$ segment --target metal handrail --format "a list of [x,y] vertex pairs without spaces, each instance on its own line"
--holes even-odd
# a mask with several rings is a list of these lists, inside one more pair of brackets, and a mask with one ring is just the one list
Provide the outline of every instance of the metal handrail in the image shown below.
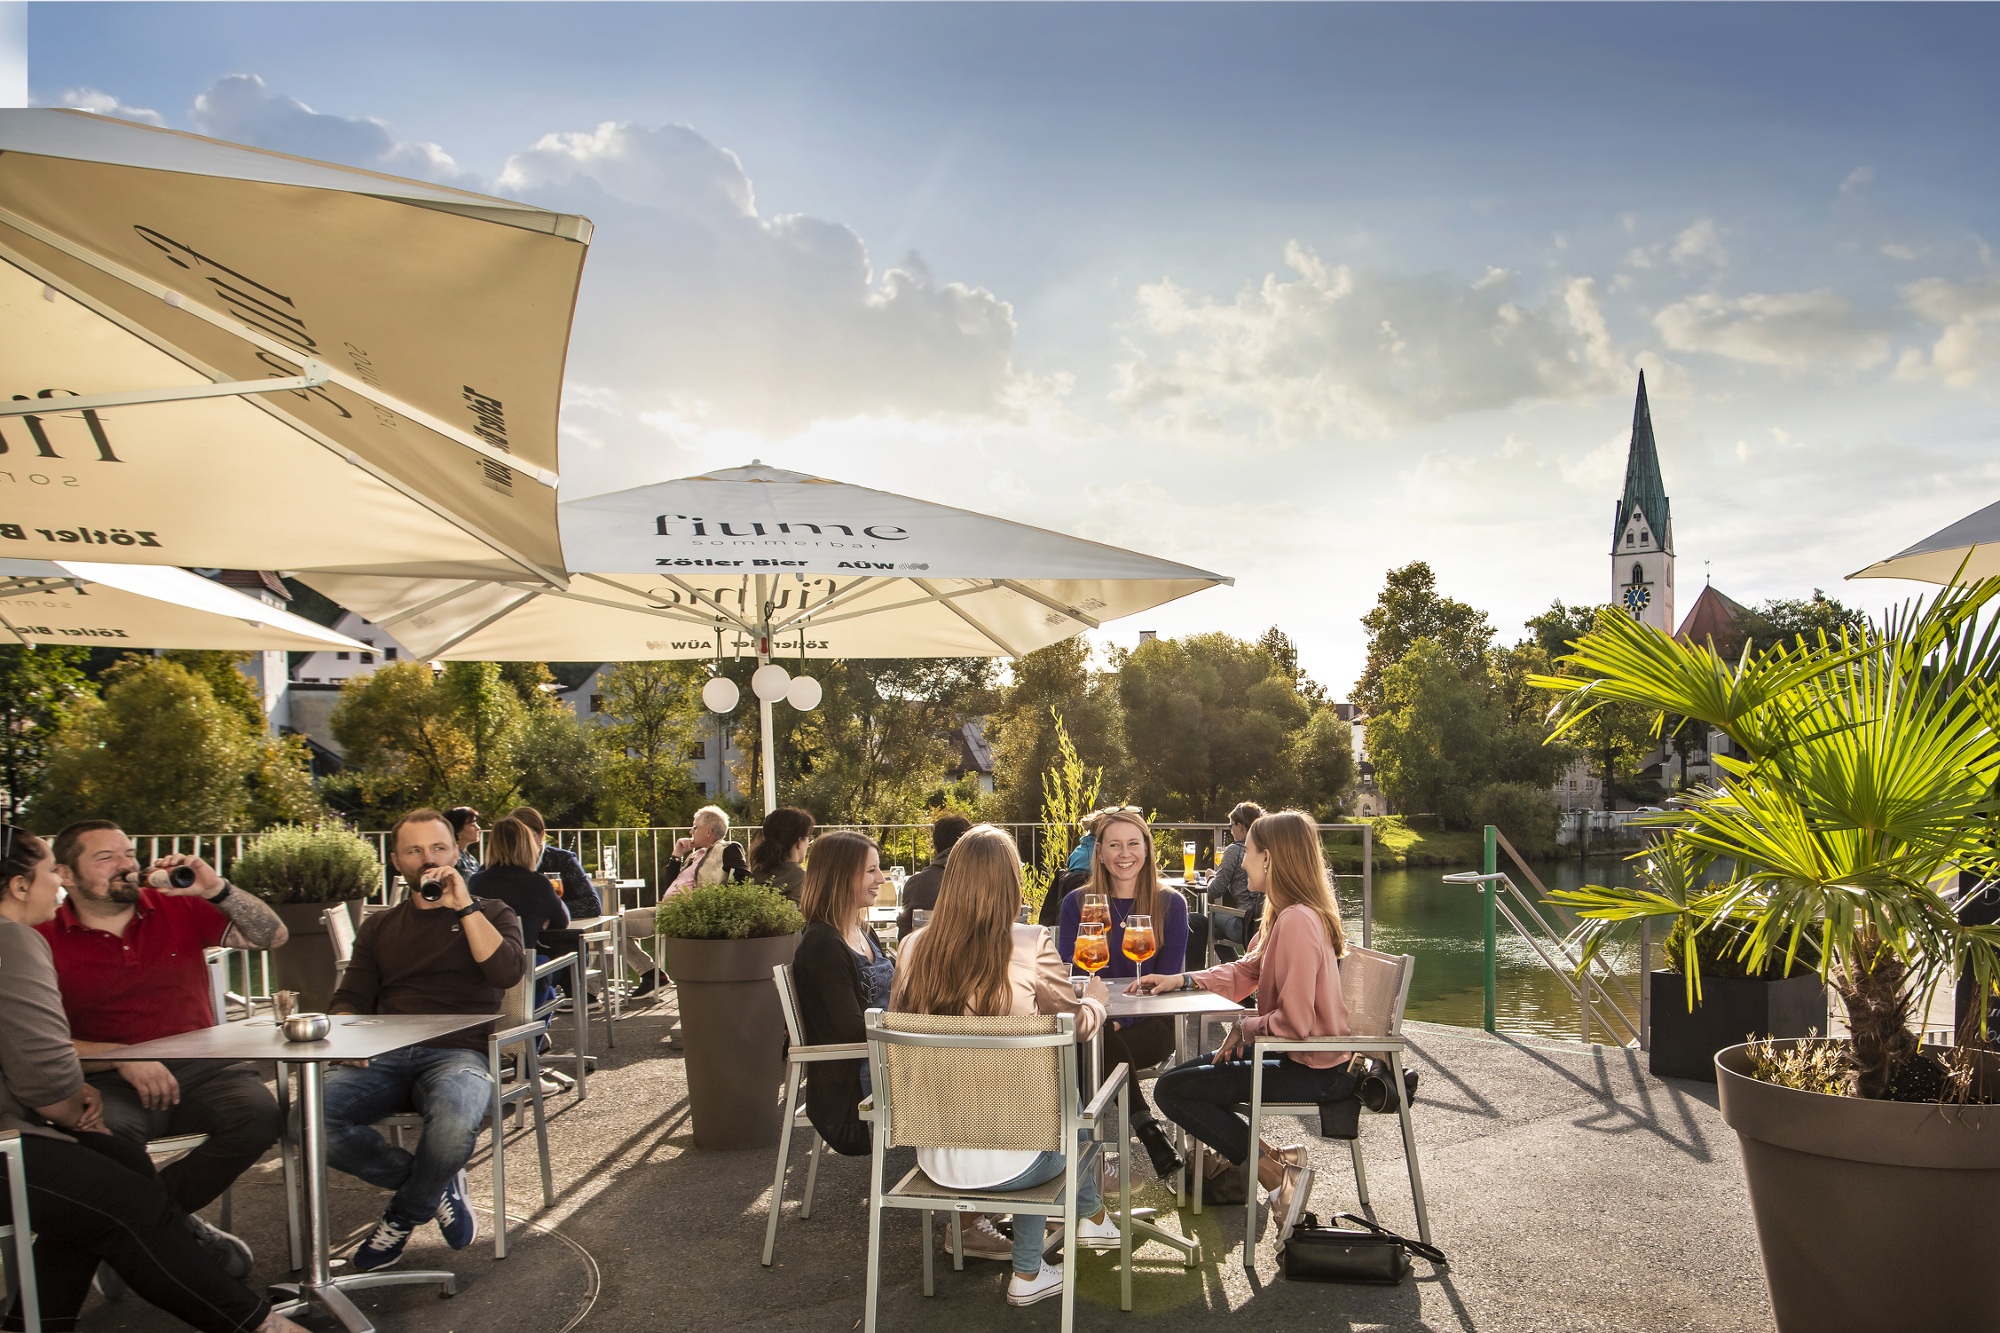
[[[1615,1039],[1621,1027],[1631,1035],[1628,1045],[1643,1045],[1642,1024],[1635,1024],[1620,1006],[1606,996],[1602,1002],[1591,999],[1592,991],[1602,992],[1598,980],[1573,951],[1572,937],[1554,929],[1508,873],[1495,870],[1487,872],[1463,872],[1442,876],[1445,883],[1480,884],[1493,908],[1516,930],[1580,1006],[1585,1017],[1587,1040],[1589,1023],[1593,1020]],[[1548,949],[1495,888],[1502,884],[1523,911],[1548,937],[1568,967],[1559,964]],[[1591,960],[1592,967],[1601,972],[1631,1001],[1631,994],[1600,954]],[[1489,934],[1487,945],[1487,965],[1490,974],[1494,966],[1494,942]],[[1616,1024],[1604,1016],[1607,1012]]]

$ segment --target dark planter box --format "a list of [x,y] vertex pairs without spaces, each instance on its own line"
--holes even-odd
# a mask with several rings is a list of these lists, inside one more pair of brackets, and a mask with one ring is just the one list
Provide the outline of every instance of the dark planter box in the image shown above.
[[1693,1013],[1687,1012],[1685,978],[1680,974],[1663,970],[1652,972],[1650,1071],[1656,1076],[1716,1082],[1714,1058],[1718,1051],[1763,1037],[1800,1038],[1824,1035],[1827,1019],[1825,985],[1814,971],[1774,980],[1701,978],[1701,996]]

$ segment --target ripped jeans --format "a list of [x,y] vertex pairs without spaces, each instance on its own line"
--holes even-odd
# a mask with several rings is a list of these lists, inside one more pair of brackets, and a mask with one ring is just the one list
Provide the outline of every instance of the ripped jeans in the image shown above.
[[[328,1165],[394,1193],[388,1210],[412,1226],[433,1219],[445,1189],[470,1158],[491,1105],[492,1087],[484,1054],[477,1051],[418,1047],[403,1048],[372,1059],[367,1067],[338,1066],[327,1071],[324,1095]],[[422,1114],[425,1125],[415,1153],[390,1144],[373,1125],[389,1116],[412,1111]]]

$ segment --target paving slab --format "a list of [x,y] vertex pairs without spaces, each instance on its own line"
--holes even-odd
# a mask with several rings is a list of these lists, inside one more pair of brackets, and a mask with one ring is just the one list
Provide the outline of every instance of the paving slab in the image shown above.
[[[1227,1314],[1232,1328],[1450,1330],[1508,1333],[1525,1330],[1769,1330],[1772,1325],[1735,1139],[1716,1111],[1714,1085],[1651,1078],[1638,1051],[1413,1024],[1411,1066],[1422,1072],[1415,1122],[1434,1238],[1451,1260],[1442,1271],[1418,1260],[1413,1280],[1395,1288],[1287,1283],[1276,1275],[1267,1225],[1251,1272],[1241,1266],[1242,1209],[1180,1211],[1135,1152],[1138,1202],[1161,1208],[1166,1226],[1201,1237],[1201,1260],[1189,1269],[1161,1245],[1138,1250],[1132,1316],[1117,1310],[1116,1254],[1079,1259],[1078,1329],[1195,1329]],[[796,1148],[774,1267],[759,1264],[775,1159],[772,1151],[705,1153],[693,1148],[681,1054],[662,1042],[672,1021],[672,997],[624,1020],[583,1101],[556,1098],[550,1128],[557,1201],[543,1209],[531,1136],[509,1140],[509,1211],[518,1219],[512,1256],[496,1264],[486,1235],[469,1251],[449,1252],[431,1227],[417,1233],[407,1264],[460,1272],[464,1294],[446,1302],[417,1287],[366,1293],[383,1333],[620,1329],[852,1333],[862,1316],[866,1274],[868,1158],[825,1158],[811,1219],[797,1217],[806,1155]],[[885,1223],[881,1329],[1030,1330],[1059,1328],[1056,1301],[1016,1310],[1003,1301],[1007,1264],[969,1259],[962,1273],[939,1260],[936,1297],[922,1297],[918,1215],[891,1215]],[[1415,1220],[1395,1117],[1363,1115],[1363,1142],[1375,1215],[1385,1226],[1415,1235]],[[250,1173],[237,1189],[237,1227],[259,1251],[258,1283],[285,1280],[281,1181],[273,1160]],[[1323,1218],[1358,1205],[1347,1148],[1280,1120],[1273,1136],[1306,1143],[1319,1176],[1311,1207]],[[386,1196],[336,1174],[331,1198],[335,1234],[360,1239]],[[108,1307],[93,1295],[83,1327],[149,1333],[176,1325],[133,1298]],[[491,1206],[490,1167],[482,1150],[471,1175],[475,1202]],[[908,1169],[911,1153],[891,1152],[891,1172]]]

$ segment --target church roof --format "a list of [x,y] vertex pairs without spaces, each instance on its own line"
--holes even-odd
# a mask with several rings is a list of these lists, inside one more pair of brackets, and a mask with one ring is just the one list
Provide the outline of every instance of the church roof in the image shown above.
[[1618,542],[1635,507],[1644,515],[1657,542],[1671,555],[1672,550],[1670,509],[1659,465],[1642,370],[1639,377],[1624,493],[1617,507],[1613,531],[1613,554],[1619,554]]
[[1748,614],[1747,609],[1711,586],[1705,586],[1676,633],[1676,639],[1691,646],[1704,647],[1712,644],[1719,650],[1728,651],[1731,645],[1740,644],[1744,634],[1741,617]]

